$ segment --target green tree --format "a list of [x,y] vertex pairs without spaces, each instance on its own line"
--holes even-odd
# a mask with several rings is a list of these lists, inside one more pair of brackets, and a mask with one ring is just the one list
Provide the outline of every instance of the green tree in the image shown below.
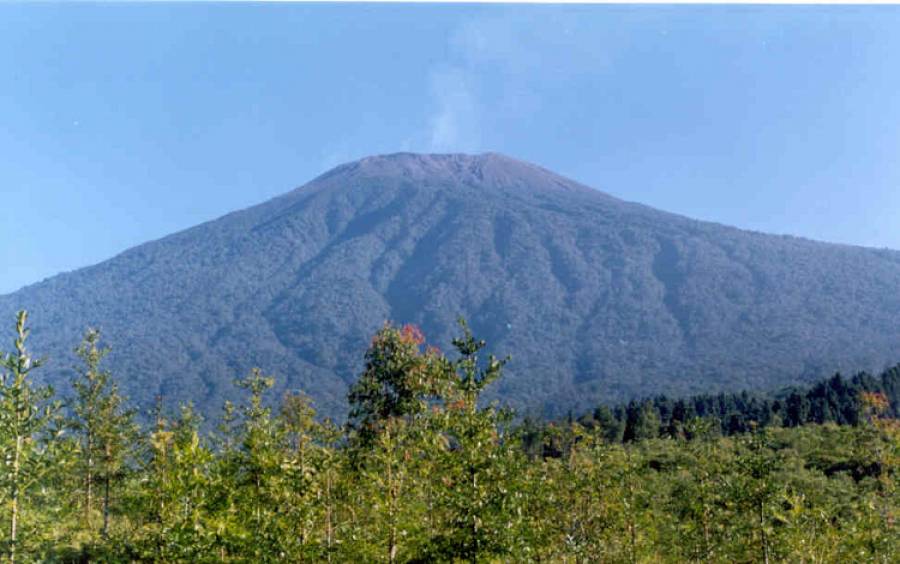
[[718,441],[718,431],[716,423],[708,419],[695,418],[685,424],[684,429],[690,440],[681,440],[676,443],[682,455],[680,462],[667,480],[671,488],[667,509],[672,518],[669,543],[673,557],[685,560],[711,562],[723,559],[720,549],[727,542],[725,536],[730,528],[732,516],[728,508],[726,493],[729,480],[728,472],[732,462]]
[[736,444],[736,455],[734,459],[734,474],[736,479],[731,483],[732,499],[741,510],[740,514],[743,518],[740,525],[745,534],[743,538],[749,542],[745,544],[745,552],[738,558],[752,558],[767,564],[777,557],[777,544],[775,534],[775,505],[783,496],[786,490],[780,471],[783,463],[783,456],[771,447],[771,433],[766,429],[759,429],[740,437]]
[[398,328],[387,322],[375,335],[365,357],[365,370],[351,388],[348,397],[351,408],[349,418],[349,423],[358,440],[365,444],[372,442],[384,423],[395,417],[408,418],[423,414],[430,405],[446,395],[450,381],[451,370],[446,360],[436,349],[428,348],[423,352],[424,337],[416,326],[408,325]]
[[602,435],[607,442],[614,443],[622,441],[625,429],[624,421],[620,421],[609,407],[603,405],[595,409],[593,416]]
[[281,551],[278,533],[279,522],[278,515],[284,477],[282,466],[284,459],[285,430],[272,415],[272,409],[266,404],[264,396],[274,383],[274,379],[264,375],[260,369],[255,368],[246,376],[235,381],[236,385],[246,391],[248,399],[236,406],[226,405],[226,419],[231,421],[230,428],[226,429],[226,439],[216,463],[216,474],[220,489],[221,502],[229,518],[222,526],[228,550],[236,557],[262,561],[277,559]]
[[655,438],[659,436],[660,426],[660,418],[652,402],[645,401],[639,404],[634,403],[628,406],[626,424],[624,431],[623,440],[629,442]]
[[9,562],[15,562],[20,546],[26,546],[27,540],[20,529],[21,516],[27,510],[32,490],[42,486],[41,480],[52,470],[54,440],[58,438],[59,431],[51,432],[60,408],[59,402],[50,402],[53,392],[51,388],[32,385],[31,372],[43,364],[43,360],[34,360],[27,350],[26,343],[30,330],[26,328],[27,312],[19,311],[16,320],[15,352],[3,355],[0,364],[0,447],[5,464],[1,475],[4,513],[9,528],[5,546]]
[[508,359],[499,360],[491,354],[483,367],[479,362],[479,353],[485,346],[485,341],[475,339],[465,321],[460,319],[463,335],[452,341],[461,356],[453,363],[456,375],[446,401],[446,409],[436,411],[434,417],[439,419],[446,441],[440,457],[436,495],[444,521],[432,543],[438,558],[456,557],[473,562],[489,557],[509,556],[515,550],[519,532],[524,523],[519,509],[524,500],[514,482],[526,457],[506,430],[512,414],[493,405],[480,408],[477,402],[485,388],[501,377],[503,367]]
[[281,427],[282,451],[280,467],[279,487],[273,488],[273,493],[281,510],[277,516],[280,534],[279,545],[285,559],[298,562],[329,560],[333,555],[335,545],[336,495],[335,491],[341,459],[337,452],[339,430],[328,421],[318,422],[309,397],[301,393],[289,393],[283,397],[277,423]]
[[134,419],[134,412],[124,406],[125,401],[108,371],[101,368],[100,364],[109,352],[110,348],[100,346],[101,333],[97,330],[88,329],[75,352],[83,363],[73,384],[76,395],[72,402],[70,424],[79,437],[81,454],[80,470],[83,477],[85,526],[88,530],[92,530],[94,494],[94,483],[102,485],[102,524],[100,530],[101,536],[106,538],[109,534],[112,489],[124,476],[129,457],[133,454],[132,446],[136,441],[138,431]]
[[412,546],[421,533],[424,524],[421,518],[421,475],[418,471],[418,465],[421,455],[419,448],[419,436],[413,422],[401,417],[391,417],[383,422],[373,444],[366,451],[358,468],[358,486],[363,496],[365,519],[367,534],[360,537],[362,544],[357,546],[357,556],[360,560],[389,562],[393,563],[413,559]]
[[[162,415],[162,408],[158,406],[155,428],[149,437],[149,454],[142,479],[137,482],[143,487],[139,504],[140,537],[135,540],[134,554],[116,554],[118,559],[136,559],[163,562],[209,560],[221,547],[218,542],[221,532],[210,515],[215,487],[211,470],[214,454],[200,437],[201,420],[190,405],[184,405],[172,422]],[[122,548],[132,547],[112,547],[111,552],[115,554]]]

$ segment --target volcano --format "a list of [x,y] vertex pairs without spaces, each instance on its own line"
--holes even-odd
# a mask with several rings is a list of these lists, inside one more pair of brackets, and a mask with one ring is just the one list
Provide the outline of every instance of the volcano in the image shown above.
[[231,381],[256,365],[277,378],[275,393],[300,389],[311,395],[322,413],[342,418],[347,388],[359,374],[371,335],[387,320],[420,325],[429,341],[449,351],[458,316],[464,316],[493,353],[513,356],[502,379],[490,389],[490,396],[519,409],[553,415],[652,394],[680,395],[746,389],[764,390],[809,381],[839,370],[876,369],[900,361],[900,252],[822,243],[794,237],[768,235],[682,217],[618,199],[534,165],[496,154],[468,155],[397,154],[367,158],[338,167],[278,198],[129,250],[103,263],[54,277],[0,297],[0,317],[12,328],[14,311],[25,308],[33,314],[32,351],[50,358],[42,377],[65,388],[76,361],[72,352],[86,326],[99,327],[113,350],[106,362],[126,394],[143,407],[160,395],[170,404],[188,400],[210,416],[236,393]]

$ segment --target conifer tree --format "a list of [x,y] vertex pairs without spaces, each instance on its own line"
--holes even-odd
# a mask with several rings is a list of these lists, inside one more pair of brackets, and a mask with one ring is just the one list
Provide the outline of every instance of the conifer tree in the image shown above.
[[660,418],[651,401],[645,401],[640,403],[634,402],[628,405],[626,423],[623,435],[623,440],[628,442],[659,437]]
[[604,405],[599,407],[593,412],[594,419],[602,435],[607,442],[613,443],[622,442],[625,428],[624,422],[618,419],[609,407]]

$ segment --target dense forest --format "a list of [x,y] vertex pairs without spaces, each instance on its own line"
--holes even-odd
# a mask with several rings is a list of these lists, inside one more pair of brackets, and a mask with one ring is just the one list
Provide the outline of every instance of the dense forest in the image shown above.
[[[795,427],[811,423],[822,424],[858,425],[866,415],[866,407],[862,399],[873,393],[883,396],[887,402],[883,413],[884,417],[897,418],[900,413],[900,364],[885,371],[878,378],[863,372],[847,380],[839,374],[808,388],[793,387],[773,393],[749,392],[702,395],[674,400],[663,395],[654,398],[611,407],[603,405],[577,419],[579,424],[589,429],[597,428],[609,442],[626,442],[647,438],[668,437],[675,438],[689,434],[690,423],[698,417],[708,421],[711,430],[725,436],[749,432],[756,428],[768,426]],[[527,420],[526,425],[532,432],[531,436],[539,437],[533,432],[547,430],[555,425],[537,420]]]
[[256,368],[235,381],[243,398],[226,404],[213,432],[190,405],[168,406],[161,398],[147,425],[141,425],[116,383],[123,377],[105,370],[106,347],[98,331],[88,329],[76,351],[82,363],[68,398],[38,384],[42,361],[27,350],[27,314],[17,316],[13,350],[0,358],[0,444],[4,461],[0,475],[2,548],[6,561],[109,562],[274,562],[662,562],[895,562],[900,550],[898,475],[900,471],[900,426],[896,420],[898,368],[880,376],[836,377],[806,390],[792,390],[772,397],[740,394],[674,400],[660,397],[547,424],[517,418],[511,411],[479,400],[485,388],[502,377],[505,359],[480,358],[484,346],[462,321],[451,357],[429,345],[416,327],[386,325],[372,337],[361,374],[349,393],[350,414],[344,426],[317,417],[309,398],[298,390],[269,398],[275,380]]

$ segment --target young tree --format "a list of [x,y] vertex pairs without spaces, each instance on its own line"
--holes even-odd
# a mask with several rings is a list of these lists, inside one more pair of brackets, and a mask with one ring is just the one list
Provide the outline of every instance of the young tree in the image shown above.
[[72,402],[72,415],[70,424],[79,436],[81,455],[81,472],[83,477],[84,493],[85,528],[93,530],[94,483],[102,484],[102,524],[100,529],[101,537],[106,538],[109,534],[111,491],[113,484],[121,478],[137,434],[133,411],[124,408],[124,398],[119,394],[117,385],[112,381],[110,373],[99,366],[111,349],[100,346],[101,333],[97,330],[88,328],[81,343],[74,351],[83,363],[73,384],[76,394]]
[[361,454],[357,468],[358,475],[356,484],[365,506],[356,509],[363,514],[364,531],[355,550],[354,560],[379,561],[393,563],[413,559],[409,546],[412,539],[416,539],[424,523],[416,510],[421,498],[421,481],[417,479],[417,465],[420,460],[419,444],[414,423],[400,417],[392,417],[382,423],[373,443]]
[[[224,554],[215,552],[219,547],[216,543],[217,524],[211,522],[210,509],[215,486],[212,482],[210,467],[215,453],[200,438],[200,419],[189,404],[182,407],[179,415],[171,422],[163,416],[161,407],[157,407],[156,425],[149,438],[150,450],[143,469],[144,479],[139,481],[142,487],[139,509],[142,525],[139,538],[135,542],[137,555],[120,556],[114,560],[131,560],[135,558],[142,561],[171,562],[206,560],[215,555],[223,559]],[[110,550],[115,555],[117,546]]]
[[672,518],[670,551],[679,559],[710,562],[719,560],[721,556],[718,552],[724,541],[723,535],[729,528],[730,515],[725,509],[728,505],[725,498],[729,462],[717,441],[718,427],[709,419],[696,418],[686,422],[683,428],[685,435],[691,439],[681,438],[675,443],[683,456],[678,468],[668,480],[672,488],[667,509]]
[[406,325],[399,328],[387,323],[376,334],[367,352],[365,369],[359,379],[352,387],[348,398],[351,405],[349,429],[354,473],[354,491],[364,499],[365,507],[358,508],[360,522],[368,524],[355,545],[354,559],[393,561],[409,560],[414,542],[421,539],[421,530],[433,522],[426,516],[424,521],[415,517],[417,511],[428,504],[426,483],[431,477],[424,473],[433,457],[433,447],[440,439],[434,426],[430,424],[432,411],[446,398],[452,382],[453,374],[451,365],[435,348],[424,348],[424,337],[417,327]]
[[454,557],[473,562],[489,557],[507,557],[514,551],[520,529],[524,523],[519,507],[523,500],[514,483],[526,456],[505,432],[512,414],[493,405],[481,409],[477,403],[485,388],[500,377],[507,359],[499,360],[491,355],[484,367],[479,362],[479,353],[485,346],[485,342],[474,338],[465,321],[460,319],[463,335],[452,342],[461,356],[454,362],[455,374],[446,402],[446,409],[436,412],[441,419],[447,447],[441,452],[437,498],[444,521],[434,541],[435,556],[440,559]]
[[335,542],[335,484],[340,463],[337,452],[338,429],[328,421],[320,422],[316,420],[316,412],[309,397],[302,393],[289,393],[284,396],[277,421],[281,430],[282,444],[280,485],[274,493],[281,509],[278,516],[281,548],[285,559],[296,562],[317,561],[331,558]]
[[867,548],[875,556],[882,554],[897,554],[900,549],[900,512],[897,501],[900,497],[898,482],[900,475],[900,420],[885,416],[891,405],[885,394],[880,392],[862,392],[859,399],[864,423],[854,430],[856,437],[853,447],[854,457],[858,462],[860,480],[867,506],[865,517],[868,526],[864,528]]
[[237,386],[247,391],[249,401],[239,404],[236,409],[227,406],[225,410],[233,412],[233,424],[226,442],[231,446],[222,452],[217,461],[218,480],[222,485],[222,498],[232,521],[228,524],[230,545],[237,556],[258,561],[277,559],[279,554],[278,523],[279,495],[283,474],[281,466],[284,459],[284,428],[279,426],[273,417],[271,408],[265,404],[264,395],[274,385],[274,379],[264,375],[260,369],[254,367],[249,375],[236,381]]
[[366,362],[364,372],[350,390],[348,400],[351,406],[349,424],[359,443],[364,445],[372,443],[384,423],[395,417],[411,418],[424,413],[429,405],[447,394],[452,372],[447,361],[436,349],[428,348],[423,352],[424,337],[417,327],[408,325],[398,328],[386,322],[373,338],[364,358]]
[[744,532],[743,539],[751,542],[745,544],[742,558],[751,558],[767,564],[777,558],[778,545],[774,525],[774,505],[785,493],[785,485],[780,474],[783,458],[781,454],[771,448],[771,435],[768,429],[757,429],[750,433],[740,436],[736,444],[736,455],[733,459],[735,479],[730,486],[732,498],[741,511],[742,520],[740,526]]
[[20,518],[27,505],[31,489],[41,485],[40,479],[52,468],[51,451],[52,441],[59,436],[55,433],[48,434],[60,406],[58,402],[49,403],[54,393],[50,387],[33,386],[30,376],[32,371],[43,364],[43,360],[34,360],[27,350],[25,343],[30,331],[26,327],[27,311],[19,311],[16,322],[15,352],[2,355],[0,362],[0,451],[6,463],[1,474],[4,512],[8,525],[9,536],[5,545],[8,562],[14,562],[23,539],[20,533]]

